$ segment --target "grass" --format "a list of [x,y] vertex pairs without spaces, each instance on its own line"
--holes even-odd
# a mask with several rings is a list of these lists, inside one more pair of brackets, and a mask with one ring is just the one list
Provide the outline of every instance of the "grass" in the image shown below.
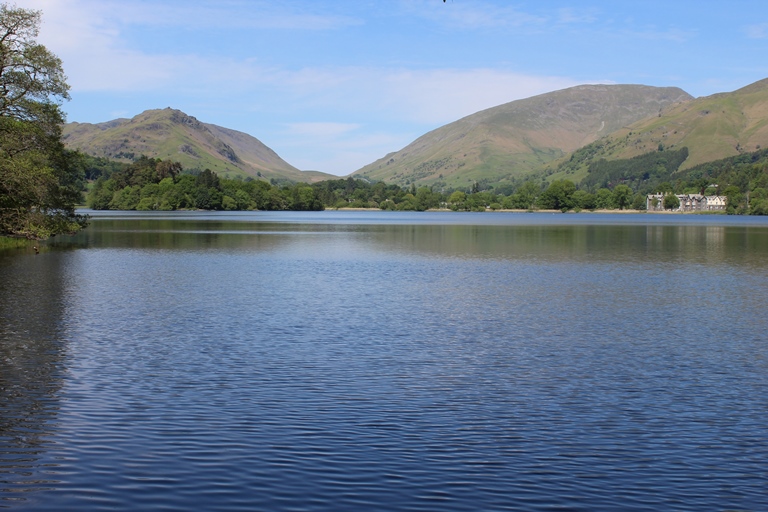
[[12,237],[0,236],[0,250],[7,250],[32,248],[34,245],[40,243],[35,241],[16,237]]

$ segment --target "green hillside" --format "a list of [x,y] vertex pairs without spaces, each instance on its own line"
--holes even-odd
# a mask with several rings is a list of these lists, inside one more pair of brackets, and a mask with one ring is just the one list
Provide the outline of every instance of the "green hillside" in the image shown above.
[[637,121],[657,114],[666,107],[691,100],[691,96],[677,88],[661,88],[638,85],[584,85],[512,102],[476,113],[428,133],[401,150],[390,154],[355,172],[353,176],[403,185],[441,185],[449,187],[465,187],[473,182],[496,183],[528,174],[605,135]]
[[568,159],[552,166],[552,179],[567,178],[577,181],[586,178],[590,165],[601,159],[610,160],[625,159],[661,150],[672,150],[684,147],[688,149],[689,155],[679,168],[683,170],[708,162],[755,151],[768,145],[768,78],[730,93],[721,93],[693,100],[666,108],[657,115],[623,128],[569,155]]
[[281,159],[274,151],[252,136],[233,130],[202,122],[178,110],[168,108],[160,110],[148,110],[130,119],[119,119],[99,124],[69,123],[64,126],[63,139],[67,147],[95,156],[126,162],[130,162],[143,155],[153,158],[168,159],[179,162],[188,170],[200,170],[209,169],[223,176],[249,176],[298,182],[311,182],[334,177],[315,172],[304,173]]

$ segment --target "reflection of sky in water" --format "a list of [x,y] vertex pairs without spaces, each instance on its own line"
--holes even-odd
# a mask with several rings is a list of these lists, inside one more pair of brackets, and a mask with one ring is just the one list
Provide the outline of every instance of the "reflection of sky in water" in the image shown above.
[[[564,226],[535,222],[522,225],[484,225],[441,223],[455,214],[349,215],[387,221],[344,225],[342,212],[316,214],[269,215],[293,222],[249,222],[261,214],[184,214],[177,219],[122,214],[94,220],[92,228],[72,239],[56,237],[41,254],[0,259],[0,356],[4,429],[0,433],[0,480],[13,496],[23,496],[31,508],[141,509],[161,503],[176,509],[378,508],[467,510],[502,508],[529,498],[532,509],[566,508],[580,502],[593,509],[764,508],[768,361],[764,338],[768,292],[766,227],[750,223],[707,225],[695,218],[646,224]],[[507,218],[483,214],[454,217],[462,221]],[[739,487],[739,495],[711,491]],[[329,214],[334,223],[310,222]]]
[[306,245],[331,250],[332,246],[345,245],[348,249],[371,246],[371,251],[424,253],[430,257],[468,257],[561,259],[673,259],[681,257],[711,263],[724,259],[760,262],[768,248],[768,237],[763,236],[768,226],[766,221],[752,218],[719,216],[559,214],[468,214],[446,213],[340,212],[241,212],[214,214],[203,212],[177,212],[143,215],[137,212],[98,212],[93,221],[95,229],[76,237],[72,243],[96,246],[140,247],[172,249],[221,250],[247,249],[283,251],[286,244],[297,250]]

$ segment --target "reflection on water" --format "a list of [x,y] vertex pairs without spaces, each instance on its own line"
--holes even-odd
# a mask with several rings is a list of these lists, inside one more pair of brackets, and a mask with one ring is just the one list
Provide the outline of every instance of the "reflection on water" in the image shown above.
[[[762,264],[768,248],[767,226],[748,219],[748,224],[723,223],[722,218],[713,218],[724,225],[706,225],[706,217],[684,217],[690,224],[669,221],[671,216],[581,215],[582,224],[573,222],[574,215],[486,214],[463,216],[459,214],[413,215],[403,216],[368,213],[380,223],[343,223],[338,213],[326,219],[324,211],[313,217],[294,215],[275,223],[273,214],[262,220],[258,214],[217,216],[207,213],[178,216],[110,216],[94,219],[92,228],[80,235],[53,242],[56,247],[148,248],[187,251],[215,250],[282,251],[286,244],[319,242],[319,237],[336,237],[332,243],[372,245],[371,250],[432,254],[437,257],[530,258],[553,260],[585,259],[674,261],[680,259],[689,262],[713,263],[729,261],[758,265]],[[624,222],[628,217],[646,219],[647,223]],[[615,220],[616,224],[607,223],[605,217]],[[486,224],[476,224],[487,220],[493,221]],[[501,223],[509,218],[510,224]]]
[[0,504],[27,510],[122,510],[167,509],[244,510],[722,510],[766,510],[768,474],[768,348],[765,343],[768,294],[768,224],[752,219],[663,216],[408,214],[319,212],[311,214],[193,214],[107,214],[78,236],[54,239],[37,255],[21,251],[0,253]]
[[66,346],[62,341],[65,318],[64,308],[66,285],[59,258],[55,256],[34,258],[28,256],[32,251],[25,251],[25,256],[18,258],[0,254],[0,413],[0,495],[9,500],[20,499],[18,493],[50,487],[57,482],[40,469],[40,457],[51,443],[51,425],[55,423],[59,406],[59,394],[65,375]]

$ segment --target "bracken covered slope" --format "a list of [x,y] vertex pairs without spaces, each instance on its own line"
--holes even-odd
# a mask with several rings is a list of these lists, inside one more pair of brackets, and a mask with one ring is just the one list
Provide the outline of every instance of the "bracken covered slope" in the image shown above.
[[141,155],[180,162],[185,169],[209,169],[226,176],[240,175],[301,181],[314,181],[328,177],[318,173],[304,173],[283,160],[271,149],[254,137],[244,133],[202,122],[178,110],[167,108],[146,111],[130,119],[119,119],[99,124],[69,123],[63,128],[63,140],[68,147],[80,150],[88,154],[119,160],[129,161]]
[[688,148],[689,156],[681,166],[681,170],[705,163],[768,147],[768,78],[729,93],[722,93],[700,98],[664,109],[659,115],[648,118],[616,131],[579,152],[587,157],[573,159],[560,165],[561,175],[564,169],[576,179],[583,177],[589,164],[599,159],[614,160],[633,157],[662,149]]
[[464,186],[474,181],[499,182],[506,178],[528,174],[599,138],[640,120],[655,116],[671,105],[688,103],[693,97],[681,89],[672,87],[663,88],[638,85],[583,85],[505,104],[476,113],[425,134],[401,150],[387,155],[355,172],[354,176],[401,184]]

